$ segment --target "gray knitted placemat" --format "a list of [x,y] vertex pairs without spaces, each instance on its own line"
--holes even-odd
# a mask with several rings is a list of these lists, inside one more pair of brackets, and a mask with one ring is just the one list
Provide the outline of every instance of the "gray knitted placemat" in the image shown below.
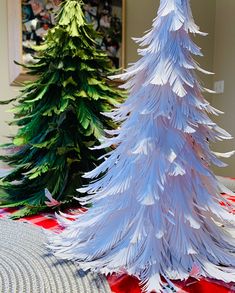
[[49,252],[45,245],[46,239],[44,230],[27,223],[17,222],[10,220],[0,219],[0,292],[9,293],[110,293],[111,291],[107,282],[104,277],[93,273],[86,273],[79,269],[78,265],[72,262],[68,261],[59,260]]

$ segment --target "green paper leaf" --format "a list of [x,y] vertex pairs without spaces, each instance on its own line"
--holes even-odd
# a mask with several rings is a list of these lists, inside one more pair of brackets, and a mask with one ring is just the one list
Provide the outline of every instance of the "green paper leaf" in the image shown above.
[[84,97],[85,98],[89,96],[87,94],[86,91],[82,90],[80,91],[75,95],[78,97]]
[[100,85],[101,83],[102,82],[94,78],[88,78],[88,84],[91,85]]
[[33,169],[31,170],[33,171],[29,172],[33,174],[28,177],[31,180],[39,176],[44,173],[48,172],[49,168],[48,164],[46,164],[44,165]]
[[16,146],[20,146],[24,145],[26,141],[24,137],[17,137],[13,139],[13,144]]
[[63,85],[63,87],[65,87],[69,84],[71,84],[75,86],[77,86],[77,84],[72,77],[70,77],[62,83]]

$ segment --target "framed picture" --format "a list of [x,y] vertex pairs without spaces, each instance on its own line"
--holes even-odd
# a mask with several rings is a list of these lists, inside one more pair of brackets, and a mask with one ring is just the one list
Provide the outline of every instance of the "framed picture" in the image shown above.
[[21,31],[22,37],[22,60],[24,64],[30,64],[35,63],[35,59],[33,58],[36,53],[33,46],[42,44],[49,29],[53,27],[56,23],[56,13],[59,9],[62,0],[21,0],[21,23],[22,33]]
[[[49,29],[56,25],[56,14],[59,9],[62,0],[8,0],[8,21],[9,43],[9,74],[10,84],[18,85],[24,81],[32,79],[36,77],[31,76],[24,71],[21,66],[16,65],[14,61],[26,64],[31,64],[35,62],[34,56],[36,53],[34,49],[34,45],[39,45],[43,43]],[[99,32],[99,38],[96,40],[99,44],[102,50],[106,51],[111,61],[114,68],[125,68],[125,0],[84,0],[84,14],[87,22],[93,25],[94,29]]]

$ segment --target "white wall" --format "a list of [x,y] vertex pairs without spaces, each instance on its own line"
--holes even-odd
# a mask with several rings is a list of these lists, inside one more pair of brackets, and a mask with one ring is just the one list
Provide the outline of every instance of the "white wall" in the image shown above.
[[[216,12],[215,35],[215,45],[214,64],[215,80],[225,80],[225,90],[224,94],[219,94],[213,95],[212,104],[217,108],[225,112],[225,114],[214,120],[222,127],[231,133],[235,137],[235,0],[216,0]],[[231,176],[235,177],[235,156],[226,161],[229,163],[229,167],[220,169],[216,169],[217,174]],[[215,150],[222,151],[235,150],[235,139],[231,141],[220,142],[213,146]]]
[[[9,81],[8,58],[8,38],[7,15],[7,0],[0,0],[0,100],[5,100],[14,97],[18,94],[18,87],[13,87],[9,85]],[[7,141],[5,137],[14,133],[14,128],[7,125],[6,121],[10,121],[12,119],[12,115],[6,112],[9,108],[9,106],[0,106],[0,144]]]

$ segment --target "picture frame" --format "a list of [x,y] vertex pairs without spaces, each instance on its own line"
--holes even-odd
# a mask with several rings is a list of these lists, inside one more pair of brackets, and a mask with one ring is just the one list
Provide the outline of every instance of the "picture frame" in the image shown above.
[[[27,22],[33,20],[33,12],[39,13],[41,8],[33,7],[35,9],[39,9],[35,12],[29,6],[26,0],[7,0],[8,34],[8,53],[9,75],[9,81],[10,85],[15,85],[20,86],[26,81],[30,81],[35,79],[35,76],[32,76],[25,71],[21,66],[17,65],[14,61],[21,63],[27,62],[28,59],[25,59],[25,40],[28,42]],[[110,0],[105,2],[110,4],[115,12],[114,18],[121,18],[121,39],[118,45],[106,42],[107,47],[103,46],[106,44],[102,44],[103,48],[110,56],[113,51],[118,54],[114,58],[110,57],[113,63],[114,67],[124,69],[126,60],[125,59],[126,27],[125,29],[126,17],[126,0]],[[97,20],[95,19],[96,15],[101,24],[100,28],[103,24],[104,28],[110,26],[107,24],[108,18],[106,13],[105,15],[104,7],[98,6],[98,4],[103,0],[84,0],[86,11],[84,11],[86,19],[90,17],[92,24],[96,24]],[[38,0],[38,2],[43,1],[47,1],[45,0]],[[22,14],[22,7],[25,9]],[[110,53],[106,50],[110,48]],[[25,6],[24,8],[22,5],[22,1]],[[108,5],[106,9],[110,9]],[[96,9],[91,9],[97,6]],[[117,17],[116,14],[120,13]],[[110,14],[110,11],[106,12]],[[110,32],[110,29],[106,30]],[[118,47],[118,50],[114,50]]]

